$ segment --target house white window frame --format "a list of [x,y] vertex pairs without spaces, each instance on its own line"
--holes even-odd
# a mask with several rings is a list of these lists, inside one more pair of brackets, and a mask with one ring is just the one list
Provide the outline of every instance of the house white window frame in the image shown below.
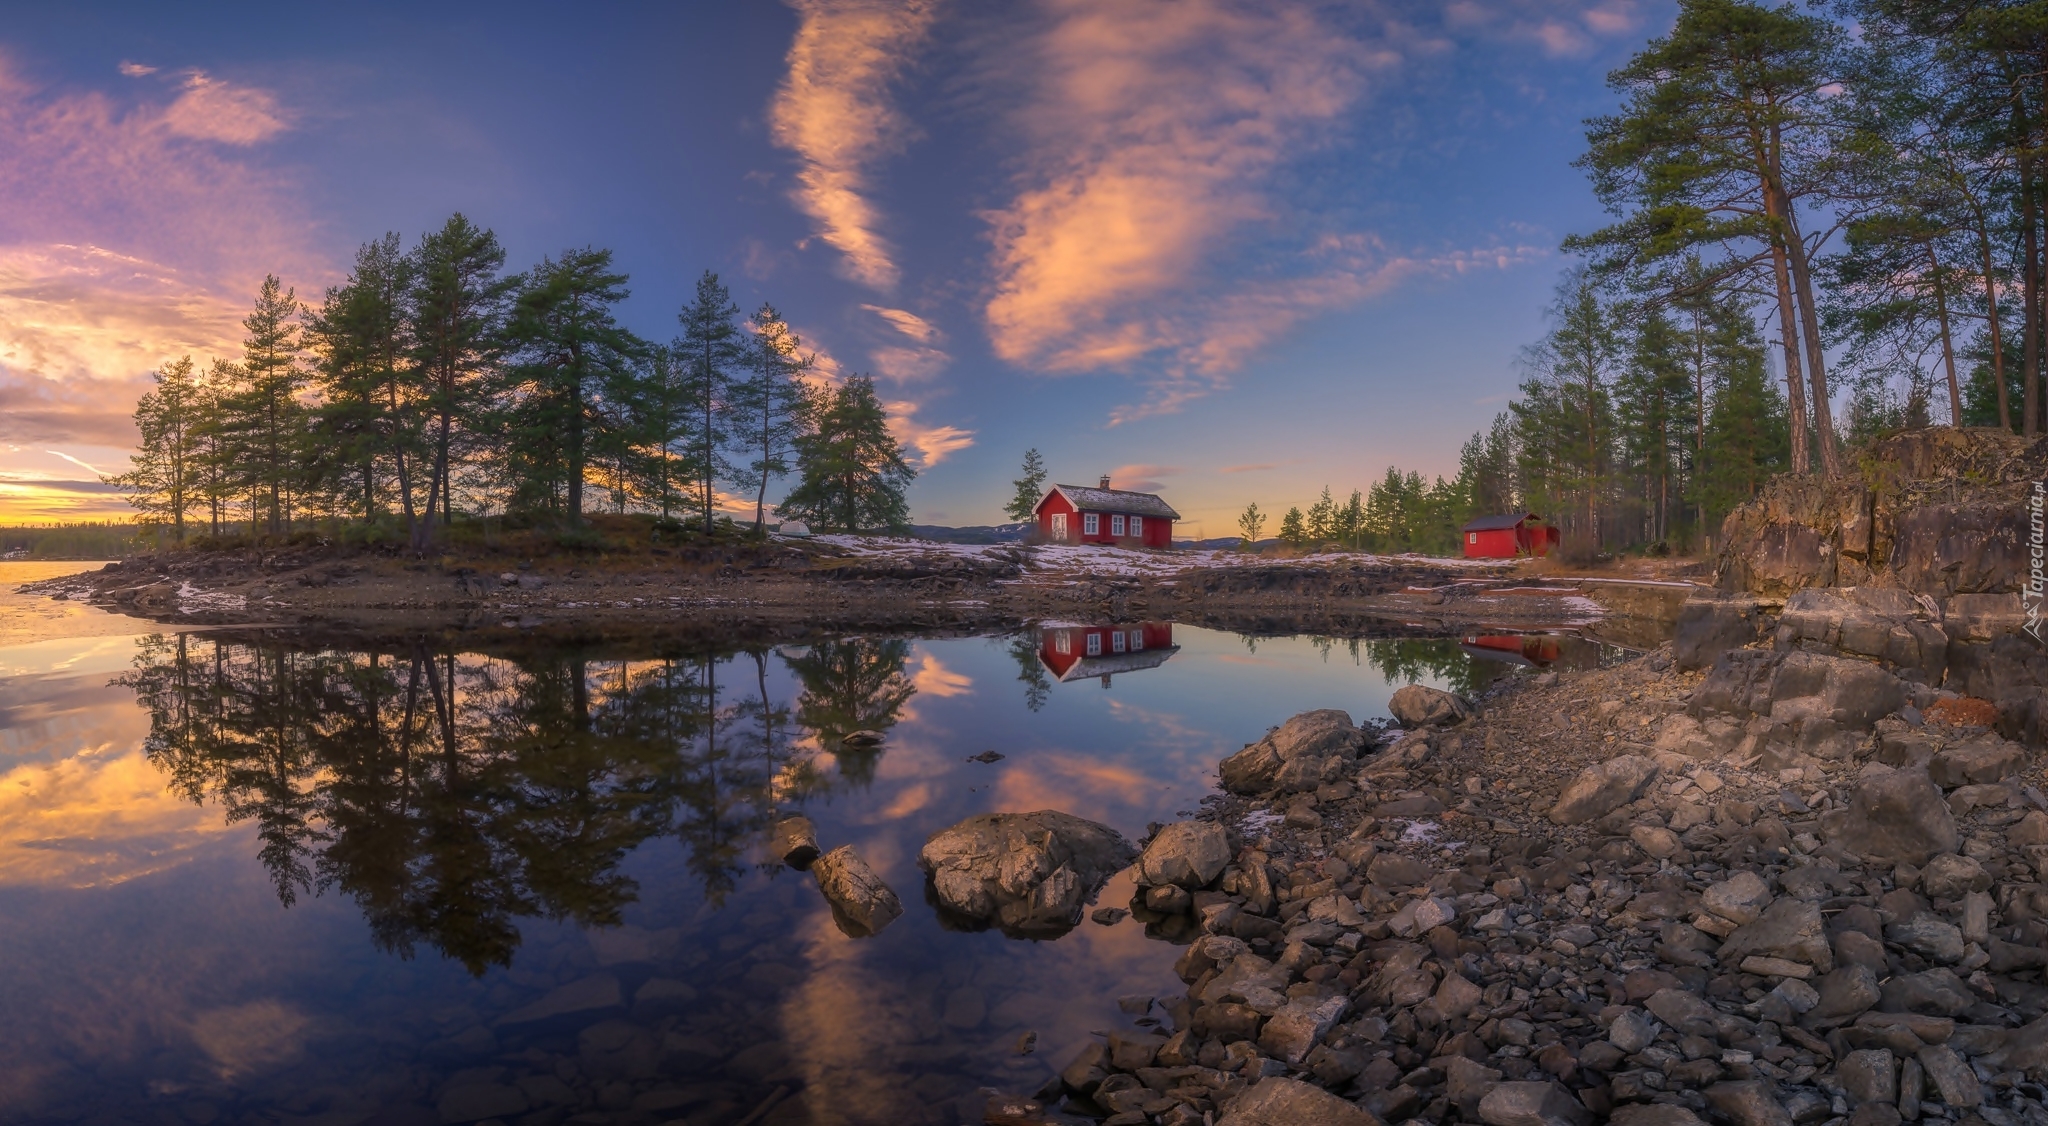
[[1469,544],[1476,545],[1478,541],[1478,532],[1469,532],[1467,535],[1467,543]]
[[1124,653],[1127,648],[1127,638],[1123,630],[1112,631],[1112,650],[1117,653]]
[[1139,652],[1144,650],[1145,646],[1143,633],[1142,629],[1134,629],[1129,632],[1130,642],[1130,648],[1132,652]]
[[1141,537],[1143,533],[1143,519],[1141,516],[1133,515],[1129,517],[1129,535],[1132,537]]
[[1055,652],[1061,655],[1071,655],[1072,651],[1071,631],[1061,630],[1055,633]]
[[1091,657],[1101,656],[1102,650],[1102,640],[1100,632],[1091,631],[1086,635],[1085,650],[1085,655]]
[[1126,533],[1126,517],[1121,514],[1113,514],[1111,518],[1111,532],[1112,536],[1123,537]]
[[1083,535],[1099,535],[1099,515],[1095,513],[1083,513]]

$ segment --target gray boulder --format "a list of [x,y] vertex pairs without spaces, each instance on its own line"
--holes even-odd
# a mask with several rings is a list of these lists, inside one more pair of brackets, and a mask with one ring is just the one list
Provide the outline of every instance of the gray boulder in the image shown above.
[[1681,672],[1710,667],[1724,652],[1756,642],[1760,633],[1760,616],[1758,604],[1755,599],[1705,599],[1691,598],[1681,606],[1675,623],[1672,647],[1673,661]]
[[1793,1118],[1772,1092],[1771,1084],[1763,1079],[1716,1083],[1704,1091],[1709,1104],[1737,1126],[1793,1126]]
[[1801,590],[1788,596],[1775,635],[1780,648],[1806,648],[1874,659],[1898,668],[1909,678],[1922,683],[1939,684],[1945,669],[1948,638],[1941,627],[1928,619],[1928,610],[1909,591],[1897,588],[1847,587]]
[[836,925],[850,937],[866,937],[879,933],[903,913],[901,902],[893,890],[861,859],[849,844],[835,849],[814,861],[811,867],[823,895],[831,907]]
[[1957,745],[1946,748],[1933,755],[1928,765],[1929,775],[1936,784],[1946,788],[1975,784],[1995,783],[2006,777],[2020,773],[2026,764],[2026,750],[2018,744],[1987,734]]
[[1950,853],[1944,853],[1931,858],[1922,869],[1921,890],[1930,897],[1938,899],[1961,899],[1966,893],[1987,891],[1992,885],[1992,878],[1976,858]]
[[1216,879],[1229,862],[1231,855],[1227,834],[1223,826],[1212,822],[1186,821],[1169,824],[1161,828],[1145,848],[1138,861],[1138,881],[1143,887],[1173,885],[1193,890],[1204,887]]
[[1479,1103],[1479,1118],[1490,1126],[1589,1126],[1594,1117],[1571,1093],[1554,1082],[1521,1081],[1501,1083],[1486,1094]]
[[1702,895],[1702,905],[1715,915],[1740,925],[1754,922],[1775,898],[1766,881],[1752,871],[1743,870],[1734,873],[1729,878],[1710,885]]
[[1388,701],[1389,713],[1404,727],[1415,728],[1432,725],[1445,725],[1461,722],[1471,716],[1472,710],[1468,702],[1453,694],[1418,684],[1410,684],[1396,691]]
[[994,925],[1016,936],[1062,933],[1078,923],[1083,906],[1092,900],[1104,882],[1135,859],[1138,851],[1116,830],[1060,811],[979,814],[930,836],[920,852],[918,862],[947,921],[972,927]]
[[1348,713],[1332,708],[1297,714],[1257,742],[1224,759],[1219,766],[1222,788],[1233,793],[1252,795],[1279,788],[1291,791],[1311,790],[1343,773],[1354,759],[1363,742],[1363,733],[1352,723]]
[[1585,768],[1567,785],[1548,815],[1554,823],[1569,825],[1590,821],[1639,798],[1661,771],[1654,761],[1639,755],[1621,755]]
[[1749,956],[1780,958],[1810,965],[1823,975],[1834,968],[1833,956],[1818,903],[1786,897],[1775,900],[1755,921],[1739,927],[1726,938],[1717,954],[1724,965],[1736,966]]
[[1976,1002],[1976,997],[1963,980],[1945,967],[1920,972],[1895,976],[1883,983],[1880,1009],[1885,1012],[1908,1013],[1954,1018]]
[[1231,1101],[1218,1126],[1299,1126],[1314,1122],[1320,1126],[1382,1126],[1372,1114],[1326,1090],[1298,1080],[1276,1076],[1263,1079]]
[[1907,769],[1867,779],[1856,788],[1844,816],[1832,822],[1833,842],[1871,862],[1922,865],[1933,855],[1955,851],[1959,838],[1952,812],[1926,771]]

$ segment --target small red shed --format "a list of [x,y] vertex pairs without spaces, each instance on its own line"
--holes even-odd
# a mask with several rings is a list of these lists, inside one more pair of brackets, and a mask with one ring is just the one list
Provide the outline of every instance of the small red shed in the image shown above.
[[1524,513],[1475,518],[1460,529],[1464,558],[1514,558],[1522,556],[1543,556],[1560,541],[1560,531],[1553,526],[1545,525],[1536,513]]
[[1180,650],[1173,640],[1173,627],[1171,622],[1144,622],[1135,624],[1090,626],[1073,623],[1041,623],[1040,661],[1062,683],[1099,677],[1104,688],[1109,687],[1111,675],[1159,667]]
[[1110,488],[1110,477],[1104,476],[1098,488],[1055,484],[1035,509],[1039,539],[1050,543],[1093,543],[1166,549],[1172,546],[1173,524],[1179,514],[1155,494]]

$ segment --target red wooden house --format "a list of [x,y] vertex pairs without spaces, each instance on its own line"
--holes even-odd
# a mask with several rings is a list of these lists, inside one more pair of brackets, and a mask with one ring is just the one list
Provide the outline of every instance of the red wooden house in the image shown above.
[[1046,623],[1041,625],[1040,661],[1063,683],[1099,677],[1106,689],[1113,674],[1158,667],[1176,653],[1171,622],[1145,622],[1136,624],[1087,626],[1068,623]]
[[1464,558],[1514,558],[1522,556],[1543,556],[1560,541],[1559,529],[1544,524],[1539,516],[1533,513],[1522,513],[1476,518],[1460,528]]
[[1110,477],[1104,476],[1095,488],[1056,483],[1036,507],[1038,537],[1047,543],[1096,543],[1132,547],[1170,548],[1177,512],[1155,494],[1110,488]]

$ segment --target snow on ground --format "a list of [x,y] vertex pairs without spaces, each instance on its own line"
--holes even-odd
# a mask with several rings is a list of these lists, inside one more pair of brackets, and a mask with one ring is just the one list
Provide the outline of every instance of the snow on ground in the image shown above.
[[1493,568],[1501,561],[1430,557],[1412,554],[1394,556],[1349,552],[1328,552],[1293,558],[1275,558],[1237,551],[1212,549],[1138,550],[1097,544],[979,545],[855,535],[817,535],[809,538],[865,556],[911,558],[939,556],[1007,561],[1024,556],[1026,570],[1036,578],[1128,577],[1161,579],[1191,569],[1261,565],[1321,568],[1359,563],[1416,562],[1448,567]]

